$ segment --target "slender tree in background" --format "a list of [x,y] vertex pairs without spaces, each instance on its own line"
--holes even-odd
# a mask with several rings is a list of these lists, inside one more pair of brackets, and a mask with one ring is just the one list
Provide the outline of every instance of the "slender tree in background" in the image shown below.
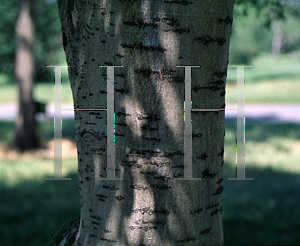
[[39,142],[36,133],[35,108],[35,104],[33,100],[33,95],[34,75],[35,71],[33,50],[34,42],[34,26],[31,15],[31,5],[32,1],[28,0],[20,0],[20,10],[17,22],[16,30],[17,40],[17,46],[15,66],[15,74],[19,90],[19,110],[16,122],[16,133],[13,147],[23,151],[29,149],[37,148],[39,146]]
[[73,94],[74,108],[107,108],[107,68],[98,66],[124,66],[115,70],[114,90],[115,120],[115,176],[124,180],[103,180],[106,176],[106,140],[106,119],[108,112],[97,110],[75,111],[75,127],[78,156],[78,164],[81,213],[79,230],[73,245],[210,245],[223,245],[222,210],[224,138],[225,132],[225,111],[192,111],[192,153],[193,177],[202,180],[174,180],[184,175],[184,103],[185,87],[185,69],[175,66],[202,66],[192,69],[192,108],[197,109],[219,109],[225,107],[225,86],[228,66],[229,46],[233,14],[234,0],[203,1],[175,0],[166,1],[150,0],[146,1],[112,0],[68,1],[58,0],[59,12],[62,27],[63,43],[69,70],[69,77]]

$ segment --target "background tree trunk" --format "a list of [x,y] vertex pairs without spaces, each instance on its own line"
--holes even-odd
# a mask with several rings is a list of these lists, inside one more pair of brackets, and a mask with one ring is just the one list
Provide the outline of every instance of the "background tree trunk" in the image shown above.
[[17,45],[15,69],[15,74],[19,89],[19,110],[16,122],[16,133],[13,147],[22,151],[39,147],[39,142],[36,134],[35,105],[32,94],[34,82],[34,75],[35,71],[34,66],[34,56],[33,52],[34,38],[34,25],[31,16],[31,0],[20,0],[20,10],[17,22],[16,32],[18,41]]
[[107,81],[106,68],[99,68],[98,65],[123,66],[115,69],[115,158],[116,178],[122,177],[124,181],[98,180],[106,177],[106,111],[75,111],[75,127],[78,156],[79,185],[81,206],[80,227],[74,245],[223,245],[222,210],[224,138],[225,130],[225,111],[202,112],[192,111],[193,151],[193,177],[203,179],[195,181],[177,181],[174,177],[182,177],[184,172],[184,99],[185,81],[184,68],[175,68],[176,65],[202,66],[199,68],[192,68],[192,85],[193,107],[199,109],[210,108],[217,109],[225,107],[225,85],[228,66],[229,44],[233,14],[234,0],[202,1],[121,1],[117,0],[101,1],[58,1],[63,37],[63,43],[68,65],[74,103],[74,108],[106,108]]

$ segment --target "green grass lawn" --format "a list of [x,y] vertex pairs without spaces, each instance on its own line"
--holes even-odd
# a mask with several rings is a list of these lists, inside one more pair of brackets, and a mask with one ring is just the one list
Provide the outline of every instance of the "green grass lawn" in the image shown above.
[[[226,122],[225,151],[223,204],[223,220],[225,245],[273,245],[300,244],[300,238],[299,234],[300,228],[299,218],[300,214],[300,168],[298,164],[300,157],[300,137],[299,124],[264,124],[250,123],[246,124],[246,143],[245,147],[246,169],[246,177],[254,178],[254,181],[227,181],[235,176],[235,147],[236,127],[234,122]],[[53,235],[64,222],[71,221],[79,216],[80,211],[77,170],[77,160],[73,158],[63,160],[63,177],[71,177],[72,181],[44,181],[45,177],[53,177],[53,158],[25,158],[13,160],[0,160],[0,194],[1,198],[0,217],[0,245],[37,246],[46,245],[48,241],[46,231]],[[13,133],[14,127],[13,122],[0,122],[1,134],[5,132],[1,142],[2,146],[8,143]],[[50,140],[53,136],[53,123],[49,122],[39,123],[39,133],[45,141]],[[74,141],[74,131],[70,130],[64,133],[64,129],[62,135]],[[66,119],[62,129],[74,127],[74,121]]]

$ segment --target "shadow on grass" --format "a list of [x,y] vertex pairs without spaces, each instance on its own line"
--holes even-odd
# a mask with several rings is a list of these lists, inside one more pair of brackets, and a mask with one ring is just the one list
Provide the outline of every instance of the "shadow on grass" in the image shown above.
[[[300,226],[299,222],[300,210],[300,179],[299,175],[288,173],[276,172],[270,169],[246,168],[246,177],[254,177],[255,181],[228,181],[228,178],[234,177],[235,171],[225,163],[224,168],[223,218],[225,245],[273,245],[300,244]],[[78,182],[77,172],[66,175],[73,179],[69,181],[24,181],[15,186],[10,188],[0,183],[1,205],[0,215],[1,219],[0,230],[1,245],[11,246],[15,245],[22,246],[39,246],[47,244],[46,229],[52,236],[64,222],[71,221],[78,217],[80,213]]]
[[228,170],[225,166],[224,179],[223,206],[223,222],[225,246],[236,245],[300,245],[300,224],[299,220],[300,214],[300,176],[297,174],[278,172],[274,171],[270,168],[258,169],[259,168],[246,167],[246,178],[254,178],[254,181],[229,181],[228,178],[235,178],[235,169]]
[[78,173],[71,173],[66,176],[71,178],[71,181],[47,181],[43,180],[35,181],[29,180],[23,181],[12,187],[8,187],[2,182],[0,182],[1,205],[0,212],[1,221],[0,224],[0,245],[13,246],[45,246],[48,241],[46,231],[48,230],[51,236],[55,233],[60,226],[65,222],[73,220],[80,215],[79,191],[78,186]]
[[[300,175],[287,172],[278,172],[268,168],[252,168],[250,162],[246,168],[246,177],[254,178],[254,181],[228,181],[228,178],[235,178],[235,169],[225,162],[224,167],[223,222],[225,246],[236,245],[275,245],[300,244],[300,221]],[[71,177],[72,181],[49,181],[32,179],[23,181],[12,187],[5,185],[4,181],[0,181],[1,206],[0,211],[0,245],[37,246],[46,245],[48,241],[46,234],[47,229],[52,236],[64,222],[71,221],[79,216],[80,208],[77,172],[69,174],[65,177]],[[273,125],[249,123],[246,127],[246,136],[248,140],[267,142],[270,137],[287,137],[291,139],[300,139],[299,125],[295,124]],[[53,135],[49,134],[53,129],[53,122],[41,126],[44,131],[43,138],[47,139],[47,133],[50,140]],[[63,132],[69,129],[70,138],[74,129],[74,120],[69,122],[63,120]],[[1,133],[6,133],[8,138],[12,123],[0,122]],[[235,123],[226,123],[226,132],[236,133]]]

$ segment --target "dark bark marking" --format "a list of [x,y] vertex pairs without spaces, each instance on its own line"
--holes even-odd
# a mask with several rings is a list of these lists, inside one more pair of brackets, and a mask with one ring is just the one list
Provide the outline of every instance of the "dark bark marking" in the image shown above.
[[158,179],[165,181],[165,184],[170,178],[171,180],[171,177],[165,176],[158,176],[153,178]]
[[147,120],[151,122],[157,121],[161,119],[155,114],[157,113],[153,113],[151,114],[147,115],[149,116],[144,116],[140,114],[137,115],[137,119],[140,120],[146,119]]
[[222,178],[215,183],[220,184],[221,184],[223,180],[223,178]]
[[223,156],[224,152],[224,148],[223,147],[220,153],[219,152],[217,156],[219,157]]
[[[102,136],[98,133],[91,130],[88,131],[84,130],[80,133],[78,140],[78,144],[79,143],[84,146],[86,146],[88,147],[96,144],[96,142],[99,142],[107,138],[105,135],[102,135]],[[89,124],[96,125],[96,123],[93,123],[85,122],[85,124]],[[86,154],[88,154],[87,152]]]
[[111,231],[105,229],[104,232],[107,233],[111,233]]
[[143,45],[142,42],[136,42],[136,43],[132,45],[123,43],[120,46],[123,48],[127,48],[135,50],[138,49],[149,52],[157,51],[161,53],[162,53],[167,50],[163,48],[160,46],[155,47],[150,45],[146,46]]
[[91,223],[96,225],[100,225],[101,224],[95,221],[91,221]]
[[155,128],[148,124],[146,124],[142,126],[141,129],[149,131],[151,131],[160,130],[157,128]]
[[101,194],[97,194],[95,195],[99,198],[97,199],[101,201],[101,202],[105,202],[107,197],[107,196]]
[[117,187],[112,186],[112,187],[107,186],[103,185],[102,187],[105,189],[109,189],[117,191],[115,190],[119,190],[119,188]]
[[175,151],[177,152],[166,152],[164,157],[171,158],[176,155],[184,155],[184,153],[179,151]]
[[124,196],[119,195],[114,197],[119,201],[120,201],[126,198],[122,197]]
[[201,37],[195,38],[195,40],[200,41],[204,44],[202,45],[208,46],[212,41],[213,43],[214,39],[207,35],[205,37]]
[[138,185],[136,184],[128,186],[133,189],[142,190],[142,189],[145,190],[147,189],[147,187]]
[[115,89],[116,92],[121,92],[119,93],[125,94],[123,93],[128,94],[129,92],[129,90],[127,89]]
[[160,17],[156,17],[151,19],[154,21],[159,21],[157,22],[161,21],[162,23],[166,23],[165,24],[173,27],[174,26],[178,26],[176,27],[180,26],[180,22],[179,24],[178,19],[170,18],[166,17],[158,18]]
[[111,242],[118,242],[113,240],[102,238],[101,238],[99,239],[104,241]]
[[216,72],[213,74],[221,78],[222,77],[225,75],[227,75],[227,71],[222,71],[224,72]]
[[218,209],[214,210],[212,213],[211,211],[211,216],[215,215],[219,212],[217,211],[221,211],[221,209]]
[[215,40],[218,44],[218,45],[222,46],[226,41],[226,39],[222,38],[216,38]]
[[168,4],[172,5],[173,3],[178,4],[185,6],[187,6],[189,4],[193,4],[193,2],[184,0],[180,1],[181,0],[176,0],[172,1],[168,0],[164,0],[164,3],[168,3]]
[[206,209],[208,209],[219,206],[219,203],[217,203],[210,206],[207,206]]
[[139,219],[140,220],[136,220],[134,223],[138,225],[141,224],[150,224],[148,223],[156,224],[160,224],[164,225],[167,223],[164,221],[152,220],[146,221]]
[[175,166],[171,166],[171,168],[179,168],[184,169],[184,165],[179,165]]
[[176,173],[172,176],[175,178],[179,178],[184,176],[185,175],[178,173]]
[[156,184],[152,185],[153,188],[158,189],[164,190],[164,191],[172,188],[173,187],[163,185],[159,185]]
[[203,154],[199,157],[196,157],[196,159],[200,159],[205,160],[208,156],[207,157],[206,153],[202,153]]
[[142,208],[132,209],[131,211],[135,213],[141,212],[142,214],[147,213],[150,215],[152,215],[154,213],[159,213],[167,215],[169,215],[169,210],[167,209],[163,209],[159,210],[155,209],[155,210],[150,207],[146,207]]
[[177,240],[177,242],[181,242],[186,243],[190,241],[195,241],[196,239],[197,238],[193,238],[185,237],[185,238],[181,240]]
[[205,234],[210,232],[212,228],[211,227],[206,229],[205,229],[200,232],[201,235]]
[[211,43],[213,42],[217,42],[218,44],[218,45],[222,46],[226,41],[226,39],[222,38],[213,38],[208,35],[205,35],[207,36],[195,38],[194,40],[199,41],[201,41],[203,45],[207,46]]
[[136,26],[140,29],[142,30],[143,28],[143,31],[145,27],[150,27],[157,28],[158,25],[155,23],[147,23],[141,20],[136,18],[135,21],[123,21],[124,26],[125,25],[132,26]]
[[129,226],[128,229],[129,227],[132,231],[136,229],[140,229],[146,231],[150,230],[151,229],[157,229],[157,227],[156,226],[150,227],[152,226]]
[[86,125],[96,125],[96,123],[85,122]]
[[185,78],[184,77],[177,76],[173,77],[167,78],[169,83],[174,83],[172,82],[179,83],[184,83],[185,82]]
[[219,173],[215,173],[213,172],[211,173],[209,169],[205,169],[202,173],[202,177],[205,178],[213,178]]
[[226,18],[220,18],[218,19],[220,23],[224,22],[226,25],[231,24],[232,26],[233,19],[230,18],[230,16],[226,16]]
[[155,171],[140,171],[140,173],[145,174],[151,175],[155,175],[159,172]]
[[123,58],[124,56],[120,54],[116,54],[115,56],[117,56],[119,58]]
[[89,115],[100,115],[100,113],[98,112],[89,112]]
[[158,138],[142,137],[142,139],[145,139],[149,141],[149,142],[152,141],[160,142],[162,140]]
[[198,213],[202,213],[200,212],[204,210],[201,208],[199,209],[195,209],[197,210],[193,209],[189,212],[192,214]]
[[131,116],[131,114],[129,114],[121,112],[116,112],[117,113],[115,113],[117,117],[118,115],[118,117],[122,115],[124,115],[126,117],[127,116]]
[[103,220],[98,216],[93,216],[91,215],[90,217],[97,220]]
[[103,94],[107,94],[107,92],[105,91],[99,91],[99,93]]
[[166,32],[171,32],[169,31],[174,32],[181,34],[186,33],[190,33],[190,30],[188,29],[167,29],[163,31]]
[[192,134],[192,139],[195,137],[202,137],[202,134]]
[[216,80],[218,81],[213,81],[209,83],[215,84],[220,86],[226,83],[225,82],[224,80]]
[[222,193],[224,189],[223,185],[219,186],[213,194],[214,195],[221,194]]
[[201,86],[196,86],[191,89],[195,92],[196,92],[201,89],[209,89],[213,91],[224,89],[223,87],[219,86],[207,86],[199,87]]

